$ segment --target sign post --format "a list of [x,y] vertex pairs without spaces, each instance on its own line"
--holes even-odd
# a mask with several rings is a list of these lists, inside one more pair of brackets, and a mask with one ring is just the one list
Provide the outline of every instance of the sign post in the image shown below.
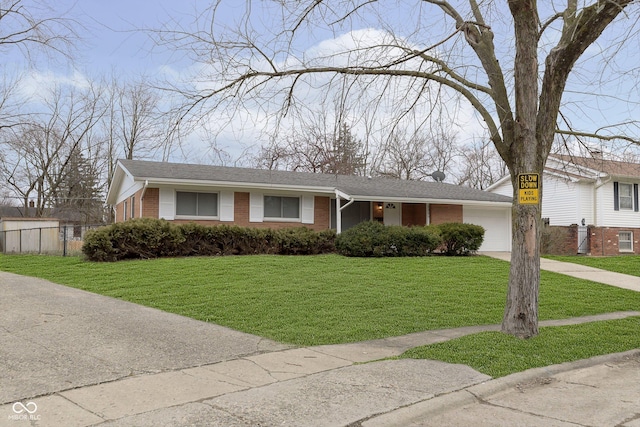
[[518,174],[518,203],[522,205],[534,205],[539,204],[540,200],[539,193],[540,185],[539,174],[536,173],[532,174]]

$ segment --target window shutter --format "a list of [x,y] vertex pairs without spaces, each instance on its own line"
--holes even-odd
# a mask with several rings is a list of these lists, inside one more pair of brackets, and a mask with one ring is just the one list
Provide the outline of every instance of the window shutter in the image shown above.
[[175,194],[173,189],[167,188],[161,188],[159,191],[159,218],[169,220],[173,220],[175,215]]
[[633,199],[634,211],[637,212],[639,211],[638,196],[638,185],[637,183],[633,185]]
[[219,211],[220,221],[229,222],[234,222],[234,191],[221,191],[220,194],[219,207]]
[[250,205],[249,222],[263,222],[264,214],[264,198],[262,193],[255,193],[251,192],[250,195]]
[[314,224],[314,196],[303,196],[301,201],[302,205],[301,210],[301,222],[304,224]]
[[619,187],[618,182],[613,182],[614,202],[614,209],[615,211],[619,211]]

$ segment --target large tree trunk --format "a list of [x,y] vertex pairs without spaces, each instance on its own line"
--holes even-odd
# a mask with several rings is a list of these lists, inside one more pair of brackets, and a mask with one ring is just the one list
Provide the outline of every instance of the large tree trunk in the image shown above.
[[[525,339],[538,334],[538,304],[540,269],[539,251],[540,237],[539,229],[540,219],[540,202],[542,172],[547,154],[544,142],[538,138],[538,53],[537,49],[538,23],[535,0],[524,0],[509,3],[514,20],[516,54],[514,66],[515,118],[512,141],[504,141],[509,143],[510,170],[513,187],[512,230],[513,236],[510,275],[506,306],[502,326],[502,331]],[[519,174],[538,174],[538,204],[519,203]]]
[[[528,338],[538,334],[538,303],[540,276],[540,205],[518,204],[518,175],[514,174],[512,181],[514,188],[514,201],[512,209],[512,247],[510,271],[506,305],[502,325],[502,331],[521,338]],[[541,171],[536,171],[539,175],[541,184]],[[538,191],[541,195],[542,190],[540,187]]]

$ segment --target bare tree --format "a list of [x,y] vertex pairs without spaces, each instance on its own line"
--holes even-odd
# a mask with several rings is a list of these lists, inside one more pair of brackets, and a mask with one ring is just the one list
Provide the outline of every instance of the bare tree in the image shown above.
[[[541,174],[556,132],[579,130],[561,128],[557,118],[570,74],[574,87],[584,82],[582,76],[571,71],[579,60],[595,62],[597,69],[602,56],[624,53],[629,37],[635,36],[638,10],[635,0],[597,0],[581,2],[570,0],[560,9],[556,1],[540,7],[535,0],[449,2],[445,0],[399,1],[389,5],[386,1],[348,0],[341,2],[279,0],[259,3],[271,12],[262,14],[257,2],[238,20],[218,20],[216,14],[223,7],[216,1],[208,13],[199,14],[196,28],[173,28],[156,32],[157,41],[185,51],[196,61],[205,62],[190,87],[175,87],[186,96],[184,113],[203,116],[219,109],[272,111],[273,105],[279,105],[281,114],[304,112],[311,92],[331,93],[330,87],[345,88],[345,78],[350,77],[349,90],[360,95],[359,101],[382,114],[396,113],[390,119],[399,120],[411,111],[430,111],[429,106],[458,94],[472,107],[483,122],[490,139],[509,169],[516,197],[520,174]],[[510,275],[502,331],[521,337],[530,337],[538,334],[538,300],[540,277],[540,205],[520,204],[516,198],[513,207],[513,236]],[[338,35],[331,48],[324,44],[306,52],[303,47],[317,28]],[[574,104],[595,91],[592,80],[584,91],[572,90],[567,95]],[[611,25],[612,30],[591,56],[582,55]],[[389,9],[402,13],[401,19],[390,19]],[[604,65],[608,74],[615,71],[612,60]],[[372,27],[381,29],[376,31],[352,30]],[[393,98],[393,109],[384,107]]]
[[382,145],[376,154],[377,161],[376,172],[381,175],[400,179],[415,180],[423,180],[429,177],[436,171],[444,172],[449,176],[451,171],[449,169],[457,153],[455,137],[441,130],[437,130],[430,135],[426,135],[422,132],[418,132],[411,135],[401,134],[398,128]]
[[364,144],[346,123],[338,123],[328,124],[328,118],[323,115],[321,119],[315,118],[308,123],[301,125],[301,129],[285,136],[281,139],[275,139],[267,146],[262,148],[257,157],[256,164],[259,168],[280,169],[318,173],[353,175],[364,176],[367,172],[367,155]]
[[155,157],[160,152],[165,161],[165,155],[171,152],[168,142],[167,126],[162,126],[158,106],[160,98],[156,91],[150,86],[146,85],[142,79],[132,82],[119,81],[114,75],[109,82],[103,84],[105,88],[101,99],[106,111],[101,121],[100,132],[104,147],[101,152],[105,158],[107,171],[106,185],[109,186],[117,160],[121,158],[131,159]]
[[459,156],[461,160],[462,172],[458,178],[457,184],[479,189],[484,190],[504,176],[506,176],[508,172],[506,165],[500,157],[491,142],[487,142],[479,141],[465,146],[460,149]]
[[125,159],[148,156],[159,147],[161,139],[160,130],[157,122],[159,97],[150,87],[140,83],[119,85],[115,94],[116,104],[117,138],[120,143]]
[[99,99],[94,89],[90,87],[80,91],[74,88],[67,91],[60,88],[54,88],[45,100],[46,111],[31,116],[30,122],[14,127],[10,133],[5,133],[6,137],[1,143],[5,148],[4,156],[0,165],[0,170],[12,190],[22,201],[26,212],[30,202],[34,202],[36,216],[42,216],[53,204],[73,165],[72,161],[79,151],[83,150],[89,134],[100,118],[103,111],[99,108]]

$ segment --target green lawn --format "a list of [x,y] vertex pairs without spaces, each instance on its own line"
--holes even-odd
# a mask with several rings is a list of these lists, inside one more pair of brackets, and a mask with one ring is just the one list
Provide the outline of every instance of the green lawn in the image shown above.
[[[284,342],[300,345],[312,345],[351,342],[401,335],[417,331],[473,325],[500,323],[504,307],[509,263],[485,257],[441,257],[372,259],[350,258],[333,255],[307,257],[257,256],[166,259],[109,263],[89,263],[78,258],[29,255],[0,255],[0,270],[41,277],[56,282],[225,326]],[[571,317],[640,308],[640,293],[615,288],[548,272],[542,272],[540,303],[540,320]]]
[[640,348],[640,316],[625,319],[596,322],[570,326],[541,328],[538,336],[525,340],[497,332],[485,332],[467,336],[441,343],[411,349],[402,355],[403,358],[419,358],[440,360],[450,363],[458,363],[468,365],[479,371],[495,378],[537,367],[541,367],[611,353],[615,353]]
[[623,256],[599,257],[575,256],[545,256],[545,258],[561,261],[574,263],[602,269],[614,272],[637,276],[640,276],[640,256],[632,255],[625,255]]

